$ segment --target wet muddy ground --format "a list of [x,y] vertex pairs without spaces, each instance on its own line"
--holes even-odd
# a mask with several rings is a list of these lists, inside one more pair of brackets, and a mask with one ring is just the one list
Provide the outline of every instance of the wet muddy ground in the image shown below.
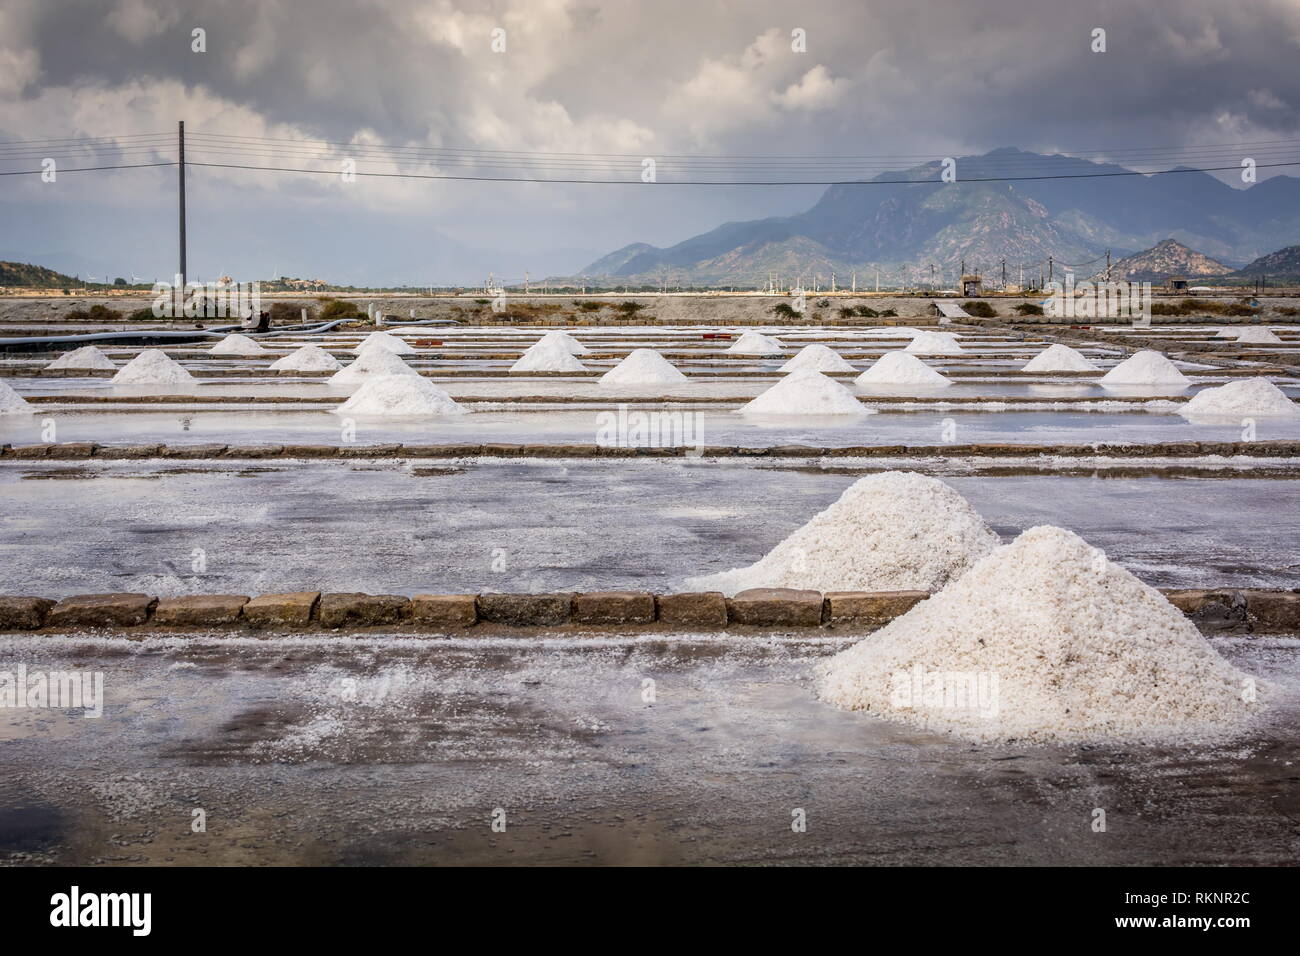
[[[678,864],[1287,864],[1300,854],[1300,745],[1293,734],[1300,672],[1300,639],[1215,639],[1215,646],[1237,665],[1282,687],[1275,710],[1247,737],[1226,745],[1165,748],[978,746],[831,709],[814,697],[811,666],[847,639],[578,637],[521,641],[484,635],[469,639],[342,638],[222,639],[200,635],[142,641],[53,637],[0,639],[4,668],[95,670],[104,673],[104,716],[88,720],[75,711],[0,710],[0,859],[14,864]],[[1107,832],[1093,832],[1094,809],[1106,810]],[[194,832],[195,810],[203,810],[206,831]],[[807,832],[791,829],[800,810]]]

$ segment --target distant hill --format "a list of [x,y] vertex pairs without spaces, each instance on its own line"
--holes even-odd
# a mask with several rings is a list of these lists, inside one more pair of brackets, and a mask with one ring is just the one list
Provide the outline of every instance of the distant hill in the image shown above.
[[[881,174],[868,181],[830,186],[811,209],[792,216],[733,222],[665,248],[636,242],[593,262],[578,274],[620,282],[765,285],[769,271],[779,272],[784,285],[819,274],[824,284],[833,270],[842,288],[855,271],[861,284],[878,267],[895,282],[904,268],[914,277],[926,278],[933,262],[940,280],[952,282],[964,258],[968,270],[995,276],[1005,258],[1010,282],[1024,266],[1026,280],[1051,255],[1059,268],[1095,259],[1109,250],[1120,257],[1171,240],[1225,271],[1300,236],[1300,179],[1280,175],[1245,189],[1232,188],[1210,174],[1192,170],[1153,176],[1131,175],[1121,166],[1003,148],[981,156],[957,158],[958,182],[942,184],[938,162]],[[984,181],[1021,170],[1036,178],[1011,182]]]
[[[1221,276],[1233,272],[1231,268],[1170,238],[1161,241],[1151,248],[1114,262],[1112,268],[1112,279],[1139,282],[1161,282],[1173,275],[1185,276],[1189,278],[1207,276]],[[1105,275],[1102,269],[1097,275]]]
[[0,261],[0,287],[43,288],[56,288],[79,287],[84,284],[79,280],[47,268],[24,263]]
[[1262,276],[1266,276],[1271,284],[1275,280],[1282,283],[1300,284],[1300,245],[1292,245],[1262,256],[1252,261],[1239,270],[1226,277],[1233,281],[1252,281]]

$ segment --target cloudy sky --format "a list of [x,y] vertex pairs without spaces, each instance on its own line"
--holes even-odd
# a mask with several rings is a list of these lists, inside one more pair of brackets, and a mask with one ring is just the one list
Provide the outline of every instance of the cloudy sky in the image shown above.
[[[668,245],[728,220],[789,214],[815,201],[819,187],[671,187],[672,157],[899,157],[898,162],[974,154],[1000,147],[1134,157],[1137,151],[1295,139],[1300,112],[1300,0],[1114,0],[901,0],[779,3],[766,0],[478,0],[3,0],[0,23],[0,170],[36,169],[47,152],[60,168],[174,160],[167,136],[185,119],[194,161],[334,170],[351,154],[361,172],[516,175],[595,178],[590,161],[552,155],[606,156],[599,178],[628,178],[627,185],[567,185],[319,175],[194,166],[188,170],[191,274],[322,276],[337,282],[421,284],[480,281],[489,270],[508,278],[572,273],[600,255],[636,240]],[[175,264],[175,167],[63,173],[50,184],[35,176],[0,176],[0,258],[32,261],[83,274],[166,275]],[[656,186],[637,181],[641,156],[667,163]],[[115,136],[116,150],[64,141]],[[1106,53],[1091,51],[1096,28],[1106,30]],[[194,30],[202,29],[206,50],[194,51]],[[369,146],[303,146],[303,141]]]

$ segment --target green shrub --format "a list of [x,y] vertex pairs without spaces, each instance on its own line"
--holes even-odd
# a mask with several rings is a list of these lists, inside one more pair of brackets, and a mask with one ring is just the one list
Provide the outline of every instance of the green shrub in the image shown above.
[[1186,314],[1179,304],[1171,303],[1153,303],[1151,307],[1151,314],[1154,316],[1181,316]]
[[983,300],[976,300],[963,303],[962,307],[968,314],[974,317],[989,318],[997,317],[997,313],[993,308],[991,304]]
[[790,304],[782,302],[777,304],[773,307],[773,313],[779,316],[790,318],[800,318],[799,314]]
[[1041,306],[1033,303],[1020,303],[1015,306],[1015,311],[1022,316],[1042,316],[1044,313]]
[[[300,324],[304,321],[302,317],[302,307],[288,302],[273,302],[270,308],[270,321],[275,325],[289,325]],[[307,307],[307,322],[315,321],[316,313],[314,309]]]
[[880,313],[866,305],[859,305],[854,310],[859,317],[873,318],[879,317]]
[[646,308],[646,305],[629,300],[621,303],[616,309],[625,315],[631,316]]
[[588,300],[575,302],[577,309],[583,312],[594,312],[600,310],[606,304],[598,301],[592,301]]
[[77,322],[108,323],[120,321],[123,317],[121,312],[107,307],[101,304],[92,305],[88,310],[73,310],[65,315],[65,320]]
[[898,317],[898,313],[895,309],[891,308],[879,312],[877,317],[886,318]]
[[322,300],[324,304],[319,314],[320,321],[331,321],[342,319],[360,318],[364,315],[353,302],[336,299]]

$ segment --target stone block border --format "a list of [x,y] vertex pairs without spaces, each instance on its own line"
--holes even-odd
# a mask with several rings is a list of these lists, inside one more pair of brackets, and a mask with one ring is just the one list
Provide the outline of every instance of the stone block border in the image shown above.
[[[162,598],[136,593],[86,594],[55,600],[30,596],[0,596],[0,631],[49,633],[91,629],[114,629],[134,637],[185,629],[352,631],[396,627],[416,633],[457,631],[483,624],[495,629],[570,630],[722,631],[827,629],[861,633],[877,630],[930,596],[925,591],[822,592],[776,588],[744,590],[730,599],[718,592],[655,594],[643,590],[539,594],[419,594],[412,598],[390,594],[295,592],[248,596],[223,594]],[[1205,633],[1300,633],[1300,590],[1219,589],[1163,590],[1166,597]]]
[[666,457],[870,458],[897,457],[960,458],[998,458],[1048,456],[1064,458],[1104,457],[1120,459],[1226,457],[1300,458],[1300,441],[1283,439],[1246,442],[1164,442],[1144,444],[1037,444],[991,443],[924,445],[825,446],[791,445],[765,446],[722,446],[606,447],[593,444],[509,444],[505,443],[416,445],[412,444],[284,444],[227,445],[223,444],[106,444],[79,442],[0,446],[0,461],[136,460],[159,459],[188,460],[237,460],[325,458],[365,459],[530,458],[607,458]]

